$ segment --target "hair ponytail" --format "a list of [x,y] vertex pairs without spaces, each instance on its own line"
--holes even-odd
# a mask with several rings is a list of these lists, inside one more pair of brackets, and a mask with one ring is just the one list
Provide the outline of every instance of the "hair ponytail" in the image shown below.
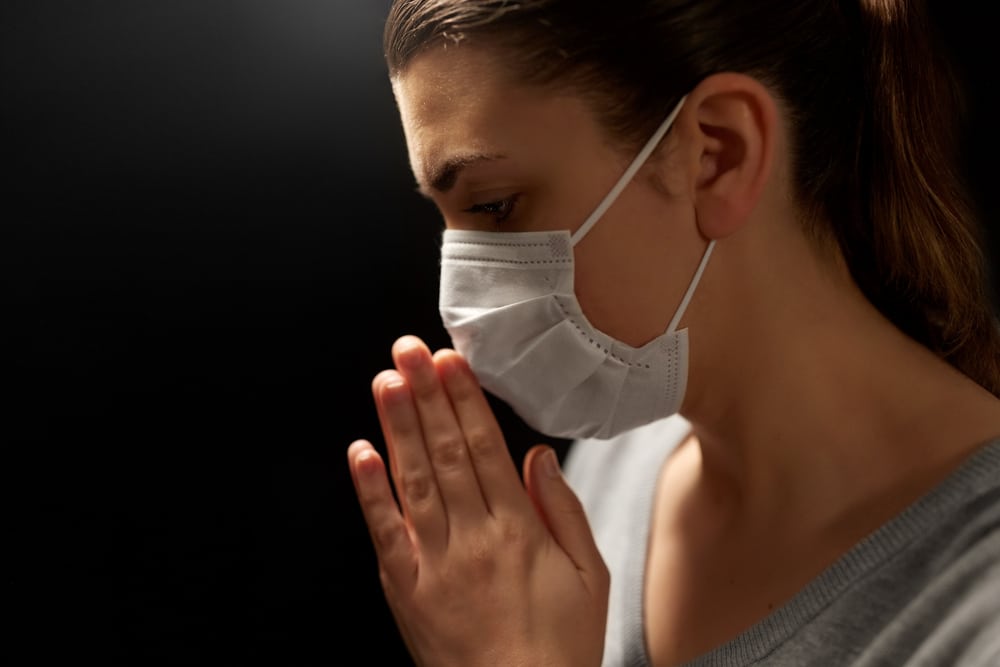
[[862,43],[862,67],[866,68],[865,100],[857,151],[857,200],[863,208],[848,228],[840,230],[840,243],[856,281],[874,304],[901,328],[994,394],[1000,396],[1000,328],[987,287],[987,263],[972,207],[957,168],[958,122],[964,103],[946,61],[941,60],[923,3],[904,0],[860,0],[859,26]]

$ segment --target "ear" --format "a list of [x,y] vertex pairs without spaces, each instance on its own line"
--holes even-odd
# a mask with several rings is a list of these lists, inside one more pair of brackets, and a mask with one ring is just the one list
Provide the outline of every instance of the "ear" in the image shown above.
[[732,234],[743,226],[758,203],[771,173],[778,128],[777,105],[768,90],[755,79],[741,74],[721,73],[706,78],[689,94],[678,120],[680,127],[679,137],[687,163],[699,229],[706,238],[719,239]]

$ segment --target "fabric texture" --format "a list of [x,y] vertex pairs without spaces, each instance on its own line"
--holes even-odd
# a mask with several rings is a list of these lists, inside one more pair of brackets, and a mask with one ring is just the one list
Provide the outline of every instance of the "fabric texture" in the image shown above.
[[[848,551],[784,605],[735,638],[688,663],[690,667],[728,667],[750,665],[809,667],[1000,667],[1000,441],[986,443],[944,481]],[[612,574],[603,667],[643,667],[649,665],[645,647],[642,599],[646,552],[655,491],[663,461],[689,433],[690,425],[677,415],[607,440],[584,439],[573,442],[564,463],[564,473],[583,503],[599,547]]]

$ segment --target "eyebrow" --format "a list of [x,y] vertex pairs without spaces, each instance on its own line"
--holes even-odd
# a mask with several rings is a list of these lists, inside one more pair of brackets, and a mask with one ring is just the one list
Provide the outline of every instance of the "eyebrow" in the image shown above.
[[[473,154],[456,155],[428,170],[429,176],[427,180],[431,189],[435,190],[444,194],[453,188],[462,170],[472,165],[484,162],[506,159],[506,155],[496,154],[477,153]],[[430,196],[429,190],[421,184],[417,190],[426,197]]]

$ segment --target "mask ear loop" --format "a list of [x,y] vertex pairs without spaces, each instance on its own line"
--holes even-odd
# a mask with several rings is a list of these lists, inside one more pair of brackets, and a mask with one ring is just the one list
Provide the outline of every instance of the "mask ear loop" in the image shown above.
[[687,308],[706,267],[710,256],[716,242],[713,238],[709,243],[697,269],[677,311],[667,329],[668,334],[674,332]]
[[[576,232],[571,235],[572,247],[577,244],[610,207],[656,148],[673,123],[682,108],[687,96],[683,96],[679,102],[638,154],[609,193]],[[668,333],[675,331],[687,308],[706,267],[715,244],[714,238],[709,243],[697,269],[677,311],[667,329]]]
[[655,149],[663,137],[672,125],[686,99],[686,94],[679,102],[638,154],[612,189],[582,225],[571,235],[571,243],[574,247],[610,207]]

